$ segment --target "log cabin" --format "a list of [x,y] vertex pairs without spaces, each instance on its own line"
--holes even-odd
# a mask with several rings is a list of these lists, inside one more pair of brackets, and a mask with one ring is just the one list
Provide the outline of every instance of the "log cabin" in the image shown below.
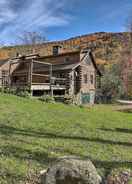
[[63,53],[58,53],[58,49],[57,47],[53,49],[53,54],[50,56],[40,56],[36,54],[25,56],[21,56],[14,58],[10,60],[9,69],[9,88],[25,89],[25,88],[29,90],[33,96],[41,96],[44,94],[49,94],[53,96],[59,96],[61,97],[67,95],[73,96],[77,104],[83,104],[94,103],[96,88],[96,76],[101,76],[101,73],[98,68],[94,59],[93,55],[91,51],[87,49],[83,49],[82,51],[76,50],[78,51]]

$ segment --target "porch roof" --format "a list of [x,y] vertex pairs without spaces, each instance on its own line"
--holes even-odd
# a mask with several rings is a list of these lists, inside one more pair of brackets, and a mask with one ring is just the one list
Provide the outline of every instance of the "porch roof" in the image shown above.
[[[52,65],[52,71],[58,71],[71,70],[75,68],[81,64],[79,63],[75,63],[73,64],[62,64]],[[39,66],[35,63],[34,62],[34,67],[33,72],[45,72],[49,71],[49,67],[47,66],[48,67],[43,66]],[[15,71],[15,74],[24,73],[28,72],[26,69],[25,70],[21,70]]]

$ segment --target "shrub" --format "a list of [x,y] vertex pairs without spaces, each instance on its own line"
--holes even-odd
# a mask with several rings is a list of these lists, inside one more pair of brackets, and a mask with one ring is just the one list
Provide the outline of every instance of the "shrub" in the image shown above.
[[16,89],[11,88],[9,91],[10,94],[16,95]]
[[52,97],[49,95],[44,95],[40,97],[39,100],[46,103],[55,103],[55,101],[54,97]]
[[18,90],[17,92],[16,90],[16,95],[21,97],[28,98],[30,97],[30,95],[28,91],[24,90]]
[[8,88],[4,88],[3,91],[5,93],[10,93],[10,89]]
[[0,88],[0,94],[2,92],[7,94],[11,94],[26,98],[29,98],[30,96],[30,94],[28,90],[26,89],[22,89],[16,88],[18,89],[13,88],[9,89],[10,88]]
[[73,96],[71,95],[65,95],[64,98],[64,103],[67,104],[73,104]]
[[3,93],[3,88],[0,88],[0,93]]

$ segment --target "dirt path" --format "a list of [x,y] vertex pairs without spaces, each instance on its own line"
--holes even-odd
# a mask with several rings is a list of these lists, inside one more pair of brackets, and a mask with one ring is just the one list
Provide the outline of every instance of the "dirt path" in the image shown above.
[[120,106],[116,106],[115,110],[119,111],[128,112],[132,112],[132,105],[118,105]]

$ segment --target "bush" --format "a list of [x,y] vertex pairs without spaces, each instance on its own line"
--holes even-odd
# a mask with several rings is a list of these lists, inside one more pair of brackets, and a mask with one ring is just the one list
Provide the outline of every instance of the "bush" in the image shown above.
[[9,94],[11,93],[12,95],[14,90],[10,90],[8,87],[2,88],[4,87],[0,88],[0,93],[4,93]]
[[19,89],[15,89],[11,88],[12,89],[7,88],[3,88],[3,90],[1,87],[0,92],[4,92],[4,93],[16,95],[22,97],[28,98],[30,95],[28,91],[29,90],[23,89],[24,90]]
[[10,89],[8,88],[4,88],[3,91],[5,93],[10,93]]
[[55,101],[54,97],[52,97],[49,95],[44,95],[40,97],[39,100],[46,103],[55,103]]
[[16,95],[21,97],[28,98],[30,97],[30,95],[28,91],[24,90],[23,91],[21,90],[17,90],[16,93]]
[[18,89],[14,88],[10,88],[12,89],[6,88],[0,88],[0,93],[3,93],[1,92],[8,94],[16,95],[21,97],[28,98],[31,96],[29,92],[29,89],[28,88],[22,89],[16,88]]
[[16,95],[16,89],[11,88],[9,91],[10,94]]
[[0,88],[0,93],[3,93],[3,88]]
[[67,104],[73,104],[73,96],[69,95],[65,95],[64,98],[64,103]]
[[30,94],[28,90],[26,89],[18,89],[20,88],[15,89],[11,88],[9,92],[11,94],[16,95],[21,97],[28,98],[30,97]]

